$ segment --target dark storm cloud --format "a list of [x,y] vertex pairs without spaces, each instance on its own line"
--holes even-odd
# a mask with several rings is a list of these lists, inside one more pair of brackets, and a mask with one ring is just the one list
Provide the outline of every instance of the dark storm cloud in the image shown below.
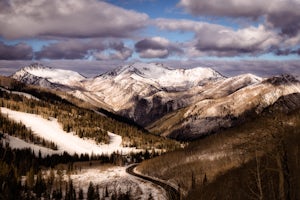
[[288,35],[292,36],[296,35],[300,28],[300,11],[300,0],[271,0],[267,1],[257,0],[246,1],[226,0],[227,1],[221,0],[208,1],[206,0],[181,0],[178,5],[182,7],[187,11],[195,15],[207,16],[224,16],[236,18],[237,17],[253,19],[255,20],[261,17],[265,17],[268,24],[269,25],[276,28],[280,28],[282,33]]
[[139,41],[135,44],[135,48],[136,52],[138,52],[141,58],[165,58],[174,53],[182,53],[182,50],[174,44],[171,43],[171,42],[164,38],[158,37],[154,37],[152,38],[147,38]]
[[[123,42],[114,42],[110,43],[104,42],[98,39],[83,40],[73,39],[74,40],[69,40],[50,44],[43,47],[40,51],[36,53],[36,59],[41,59],[45,58],[50,59],[82,59],[87,58],[91,56],[97,59],[103,60],[108,59],[114,59],[125,60],[132,55],[132,50],[124,46]],[[114,52],[107,55],[102,52],[108,49],[112,49]]]
[[38,0],[6,0],[0,4],[0,28],[0,36],[10,39],[23,38],[30,38],[40,36],[71,37],[127,37],[139,29],[143,28],[148,20],[148,16],[134,11],[124,9],[102,1],[94,0]]
[[33,56],[33,51],[31,47],[25,43],[19,43],[15,45],[7,45],[1,42],[0,43],[0,60],[16,60],[20,59],[23,60],[31,60]]

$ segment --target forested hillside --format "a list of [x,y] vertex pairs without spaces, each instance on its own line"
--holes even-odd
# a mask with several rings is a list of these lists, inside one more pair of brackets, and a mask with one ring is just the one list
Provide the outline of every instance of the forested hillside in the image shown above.
[[180,187],[183,196],[187,199],[299,199],[299,189],[300,185],[299,172],[300,167],[299,163],[300,131],[300,94],[293,94],[281,98],[273,105],[263,111],[261,116],[256,115],[245,123],[216,135],[212,135],[197,141],[190,143],[187,148],[170,153],[144,162],[140,165],[139,170],[143,173],[170,181],[174,184]]
[[[33,95],[40,100],[33,99],[20,95],[1,90],[0,93],[0,106],[9,108],[13,110],[40,115],[47,119],[48,117],[57,118],[62,125],[64,130],[68,132],[73,132],[80,137],[92,138],[99,143],[108,143],[108,138],[107,131],[123,136],[123,146],[135,147],[145,149],[154,149],[152,148],[169,150],[177,148],[179,143],[175,142],[175,141],[159,137],[149,134],[141,129],[125,123],[120,122],[91,110],[81,108],[53,93],[42,89],[32,88],[29,87],[16,81],[5,78],[1,82],[2,86],[14,91],[19,91],[28,93]],[[3,122],[2,132],[7,132],[11,127],[5,127]],[[9,134],[15,134],[10,131]]]
[[0,107],[5,107],[10,109],[39,115],[46,119],[56,118],[61,124],[64,130],[68,132],[72,132],[82,138],[89,138],[93,139],[100,144],[109,142],[107,132],[109,131],[122,136],[123,140],[123,146],[133,146],[144,150],[137,153],[133,153],[124,157],[120,152],[115,152],[110,155],[101,155],[77,154],[71,155],[66,152],[60,155],[48,155],[43,157],[40,152],[36,156],[30,148],[24,149],[14,149],[10,148],[5,138],[7,134],[20,138],[25,141],[50,148],[57,149],[57,145],[36,135],[22,123],[10,120],[6,115],[0,113],[0,200],[13,199],[97,199],[101,197],[108,199],[133,199],[132,188],[127,188],[127,192],[114,190],[107,186],[105,187],[91,183],[85,193],[82,187],[76,188],[70,178],[66,179],[72,173],[77,173],[82,169],[77,166],[85,162],[89,166],[95,164],[103,164],[122,165],[128,162],[139,161],[158,155],[154,150],[169,151],[179,147],[179,143],[175,141],[152,135],[137,127],[124,123],[118,121],[95,111],[77,106],[78,100],[74,98],[71,102],[56,95],[56,91],[51,91],[33,87],[29,87],[14,80],[0,77]]

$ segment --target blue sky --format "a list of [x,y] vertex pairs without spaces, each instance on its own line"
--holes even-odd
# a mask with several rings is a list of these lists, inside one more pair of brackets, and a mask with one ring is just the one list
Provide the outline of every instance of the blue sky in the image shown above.
[[[103,1],[97,0],[30,0],[26,1],[12,0],[0,1],[0,73],[7,75],[19,68],[32,62],[40,62],[55,67],[76,70],[88,76],[97,75],[122,64],[136,62],[161,62],[171,67],[180,67],[187,68],[197,66],[210,66],[225,74],[232,75],[246,72],[264,76],[285,73],[300,75],[300,15],[300,0],[272,0],[265,2],[258,0],[249,1],[221,0],[210,1],[202,0],[110,0]],[[245,66],[250,60],[253,64]],[[264,66],[268,62],[268,67]],[[232,65],[231,69],[228,65]]]

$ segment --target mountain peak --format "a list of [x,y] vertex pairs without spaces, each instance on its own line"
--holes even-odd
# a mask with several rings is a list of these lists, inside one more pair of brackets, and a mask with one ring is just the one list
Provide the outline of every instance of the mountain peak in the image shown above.
[[156,87],[162,89],[170,91],[179,91],[186,90],[194,86],[206,84],[207,82],[226,78],[216,71],[210,68],[206,68],[200,67],[189,69],[176,69],[167,67],[163,64],[157,63],[135,63],[133,64],[125,65],[108,72],[97,77],[100,81],[102,78],[111,80],[114,82],[120,82],[121,80],[127,85],[130,83],[134,84],[138,83],[144,85],[151,85]]
[[43,80],[47,82],[58,84],[67,85],[73,84],[85,79],[85,77],[76,72],[68,70],[58,69],[53,68],[46,66],[43,65],[39,63],[33,63],[29,65],[24,67],[23,67],[15,73],[11,77],[18,80],[27,80],[28,83],[32,84],[36,82],[38,80]]
[[22,69],[26,71],[28,70],[32,70],[47,69],[51,69],[53,68],[44,65],[40,63],[33,63],[27,66],[22,67],[21,69],[22,71]]
[[189,69],[185,69],[181,68],[177,69],[173,68],[170,68],[161,63],[140,63],[138,62],[133,64],[121,66],[111,71],[104,74],[105,75],[113,76],[126,75],[124,74],[131,75],[135,75],[133,74],[140,76],[144,78],[154,79],[158,79],[162,78],[171,77],[171,78],[175,76],[178,78],[187,76],[191,78],[191,80],[195,79],[199,79],[222,78],[226,78],[218,72],[211,68],[198,67]]
[[142,63],[139,62],[131,64],[122,66],[121,66],[109,72],[105,73],[105,75],[116,76],[120,75],[121,74],[135,74],[143,76],[143,75],[151,73],[158,70],[162,71],[166,70],[170,70],[167,67],[162,64],[158,63]]

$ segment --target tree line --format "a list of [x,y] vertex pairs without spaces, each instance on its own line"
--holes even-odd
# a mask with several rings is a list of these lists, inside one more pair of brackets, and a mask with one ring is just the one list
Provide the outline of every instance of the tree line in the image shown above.
[[41,100],[39,101],[31,99],[15,94],[10,94],[4,91],[0,91],[0,107],[6,107],[13,110],[34,114],[38,114],[47,119],[54,118],[58,119],[58,122],[62,124],[63,129],[68,132],[73,132],[80,137],[93,139],[99,143],[109,143],[109,136],[107,135],[107,131],[123,136],[123,146],[127,146],[148,149],[156,148],[157,149],[172,150],[179,147],[179,143],[175,141],[150,134],[136,127],[120,122],[108,117],[100,115],[93,111],[75,106],[71,103],[65,103],[66,100],[62,101],[60,100],[61,98],[57,96],[53,98],[54,94],[45,92],[39,95],[39,97],[46,96],[50,95],[53,101],[45,101]]
[[[39,199],[42,197],[45,199],[80,199],[83,195],[80,189],[75,191],[71,179],[67,183],[63,181],[63,171],[70,172],[74,170],[81,170],[80,166],[75,165],[78,162],[88,162],[90,166],[94,163],[105,164],[122,165],[132,162],[139,162],[159,155],[155,152],[148,152],[150,151],[141,152],[124,156],[117,152],[110,155],[99,155],[77,154],[71,155],[65,152],[61,155],[49,155],[43,158],[40,153],[37,157],[31,149],[11,149],[8,144],[4,144],[2,136],[0,138],[0,199]],[[108,196],[112,199],[130,199],[130,191],[124,194],[118,191],[108,191],[104,197]],[[93,184],[89,190],[93,191],[93,196],[88,192],[84,199],[100,199],[100,196],[96,195],[99,189]],[[66,168],[58,168],[54,173],[54,167],[65,163]],[[46,177],[42,172],[47,168],[50,172]],[[25,179],[21,177],[26,177]]]

